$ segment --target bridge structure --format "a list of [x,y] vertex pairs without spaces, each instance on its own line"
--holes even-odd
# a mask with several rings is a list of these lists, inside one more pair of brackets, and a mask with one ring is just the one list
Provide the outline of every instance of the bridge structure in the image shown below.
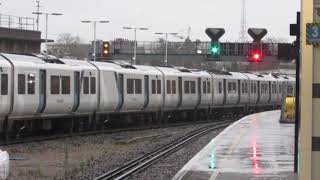
[[35,21],[33,18],[14,16],[10,15],[0,14],[0,52],[9,53],[40,53],[41,43],[45,41],[41,37],[41,32],[36,30],[35,29]]
[[[177,66],[181,66],[193,68],[224,68],[225,70],[240,71],[244,71],[248,70],[252,71],[282,69],[294,69],[295,67],[294,61],[295,51],[292,44],[286,43],[263,43],[259,44],[259,48],[264,56],[261,61],[257,63],[252,63],[248,61],[250,51],[254,48],[257,48],[252,43],[226,42],[220,42],[221,52],[219,58],[211,58],[210,51],[211,42],[168,42],[168,65]],[[165,49],[165,42],[137,42],[137,64],[154,65],[160,66],[164,65]],[[111,41],[110,54],[109,60],[120,60],[130,62],[133,57],[134,49],[134,41],[122,40],[118,40],[114,41]]]

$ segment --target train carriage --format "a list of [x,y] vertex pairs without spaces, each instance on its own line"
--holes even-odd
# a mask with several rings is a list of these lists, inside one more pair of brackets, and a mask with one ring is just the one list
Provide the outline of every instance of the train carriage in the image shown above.
[[268,81],[268,88],[269,98],[268,103],[271,105],[276,105],[276,104],[278,100],[278,96],[277,91],[278,91],[277,86],[278,86],[278,82],[277,78],[273,77],[275,76],[269,75],[264,75],[265,80]]
[[0,100],[0,121],[4,119],[9,113],[10,111],[10,107],[12,103],[12,78],[13,68],[8,60],[7,60],[2,56],[0,56]]
[[99,90],[97,81],[98,79],[98,72],[97,68],[90,63],[86,61],[75,60],[65,59],[61,59],[61,61],[70,66],[71,66],[78,69],[74,73],[74,82],[73,80],[74,88],[74,93],[76,94],[74,97],[74,104],[72,108],[72,112],[79,115],[84,115],[91,114],[95,111],[97,110],[98,102],[98,96]]
[[223,75],[230,75],[230,73],[226,72],[218,71],[214,71],[216,72],[210,72],[213,78],[212,86],[213,92],[213,101],[212,103],[213,107],[222,107],[224,104],[226,100],[226,80],[225,80]]
[[199,103],[197,106],[198,109],[205,109],[209,108],[212,104],[213,98],[212,89],[212,85],[213,77],[208,72],[204,71],[194,71],[193,73],[196,75],[198,75],[198,80],[197,84],[198,88]]
[[248,86],[249,90],[248,105],[250,107],[255,107],[257,104],[259,100],[258,83],[259,79],[257,75],[249,73],[243,73],[244,75],[248,77],[249,81],[249,88]]
[[238,97],[237,103],[238,105],[243,106],[249,103],[249,80],[247,76],[242,73],[231,72],[233,78],[237,80],[237,99]]
[[[175,83],[176,85],[176,79],[170,79],[172,80],[165,79],[163,78],[163,74],[155,67],[145,66],[141,66],[135,65],[134,67],[138,69],[140,71],[144,73],[143,83],[143,87],[144,103],[143,107],[141,110],[145,111],[154,112],[159,111],[163,106],[163,93],[166,93],[165,88],[169,93],[168,89],[173,94],[176,90]],[[170,87],[168,87],[164,88],[164,82],[167,82],[170,81]]]
[[[168,67],[157,67],[157,68],[162,74],[163,81],[165,86],[164,90],[163,101],[163,111],[170,111],[175,110],[180,107],[180,106],[182,102],[182,78],[181,76],[182,72],[174,68]],[[152,85],[156,87],[156,84]]]
[[257,75],[258,79],[258,90],[259,96],[258,105],[260,106],[264,106],[268,104],[270,98],[269,89],[269,81],[265,79],[263,75]]
[[1,55],[7,59],[7,61],[11,63],[13,68],[11,73],[12,77],[9,82],[11,89],[10,93],[11,97],[10,106],[10,110],[9,114],[10,119],[20,119],[33,117],[37,112],[39,104],[39,72],[42,66],[45,62],[37,58],[33,57],[16,55],[8,54],[3,54]]
[[295,96],[296,94],[295,89],[296,87],[295,84],[296,86],[295,82],[295,78],[291,77],[287,77],[287,96]]
[[200,104],[201,98],[201,92],[200,94],[201,86],[201,76],[197,75],[196,75],[189,70],[184,68],[180,69],[181,72],[182,70],[181,76],[180,74],[182,89],[181,87],[182,93],[182,100],[181,104],[179,108],[181,110],[189,110],[196,109],[196,107]]
[[116,71],[122,68],[120,65],[115,64],[111,62],[110,63],[102,62],[91,62],[93,65],[97,67],[98,71],[98,104],[97,113],[103,114],[104,113],[109,113],[119,111],[121,110],[124,100],[123,94],[124,92],[124,87],[123,85],[124,81],[124,75],[119,73]]
[[[0,61],[0,117],[1,125],[10,124],[14,121],[21,123],[42,119],[45,129],[51,129],[52,118],[59,117],[71,117],[72,122],[86,119],[79,116],[88,117],[89,123],[94,116],[95,120],[110,117],[119,120],[136,119],[140,121],[140,117],[151,118],[160,121],[174,117],[188,118],[192,114],[194,119],[211,115],[235,115],[262,109],[278,108],[284,95],[295,95],[295,79],[290,77],[244,73],[227,72],[215,70],[210,72],[179,67],[159,67],[135,65],[130,65],[126,63],[109,61],[105,62],[94,62],[65,59],[59,59],[45,55],[29,55],[1,54]],[[68,124],[68,120],[64,118],[55,124]],[[125,114],[127,118],[118,118]],[[49,120],[51,124],[45,123]]]

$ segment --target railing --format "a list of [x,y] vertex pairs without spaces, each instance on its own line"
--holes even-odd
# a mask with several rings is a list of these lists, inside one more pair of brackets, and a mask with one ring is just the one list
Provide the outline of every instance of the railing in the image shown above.
[[[230,43],[221,43],[221,56],[242,56],[247,54],[251,49],[257,48],[262,51],[265,56],[278,56],[278,44],[270,43],[263,43],[259,45],[253,45],[250,43]],[[168,42],[168,54],[187,55],[205,54],[209,54],[209,47],[211,46],[211,42]],[[137,42],[137,54],[163,54],[165,51],[165,42]],[[111,52],[114,54],[132,54],[134,49],[134,41],[112,41],[111,44]]]
[[11,15],[0,14],[0,27],[10,28],[15,29],[34,30],[35,30],[35,22],[34,18],[24,17],[13,16]]

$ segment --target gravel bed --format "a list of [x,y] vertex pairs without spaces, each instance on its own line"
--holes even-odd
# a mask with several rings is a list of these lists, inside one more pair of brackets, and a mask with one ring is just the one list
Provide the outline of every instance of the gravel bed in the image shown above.
[[127,179],[142,180],[166,180],[170,179],[193,157],[203,148],[216,136],[223,130],[218,130],[210,133],[192,142],[175,153],[159,161],[144,171],[136,174],[129,178]]
[[116,150],[111,154],[105,154],[98,158],[93,160],[92,163],[88,164],[80,174],[68,179],[84,179],[82,180],[92,179],[104,173],[120,166],[133,159],[150,152],[157,148],[158,148],[175,140],[182,137],[186,134],[202,127],[206,126],[208,125],[191,125],[183,127],[174,127],[162,129],[148,130],[143,132],[139,132],[142,136],[153,134],[159,134],[159,132],[166,133],[170,132],[172,135],[164,138],[155,139],[144,141],[130,145],[125,145],[125,152],[121,148]]
[[[10,157],[21,158],[20,160],[10,161],[10,174],[9,179],[84,179],[92,179],[99,175],[122,165],[128,161],[145,154],[174,140],[179,138],[188,133],[197,129],[209,125],[207,124],[199,124],[195,125],[189,125],[181,127],[171,127],[167,128],[137,131],[133,131],[83,137],[75,137],[64,140],[54,140],[50,141],[7,146],[1,147],[2,150],[8,151]],[[154,136],[152,135],[161,136],[158,138],[149,138],[143,139],[129,143],[122,143],[139,137]]]

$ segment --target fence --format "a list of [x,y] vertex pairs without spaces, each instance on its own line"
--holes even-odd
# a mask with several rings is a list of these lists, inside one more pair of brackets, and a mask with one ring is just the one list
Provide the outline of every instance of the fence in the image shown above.
[[[278,56],[278,44],[270,43],[263,43],[258,45],[254,45],[251,43],[230,43],[220,43],[221,49],[221,55],[226,56],[241,56],[245,55],[253,49],[257,48],[262,51],[265,56]],[[194,55],[195,54],[209,54],[209,49],[211,45],[211,42],[168,42],[168,54]],[[165,51],[165,42],[137,42],[137,54],[163,54]],[[111,44],[111,52],[114,54],[132,54],[134,49],[134,41],[112,41]]]
[[15,29],[34,30],[35,30],[35,22],[34,18],[24,17],[13,16],[11,15],[0,14],[0,27],[10,28]]

